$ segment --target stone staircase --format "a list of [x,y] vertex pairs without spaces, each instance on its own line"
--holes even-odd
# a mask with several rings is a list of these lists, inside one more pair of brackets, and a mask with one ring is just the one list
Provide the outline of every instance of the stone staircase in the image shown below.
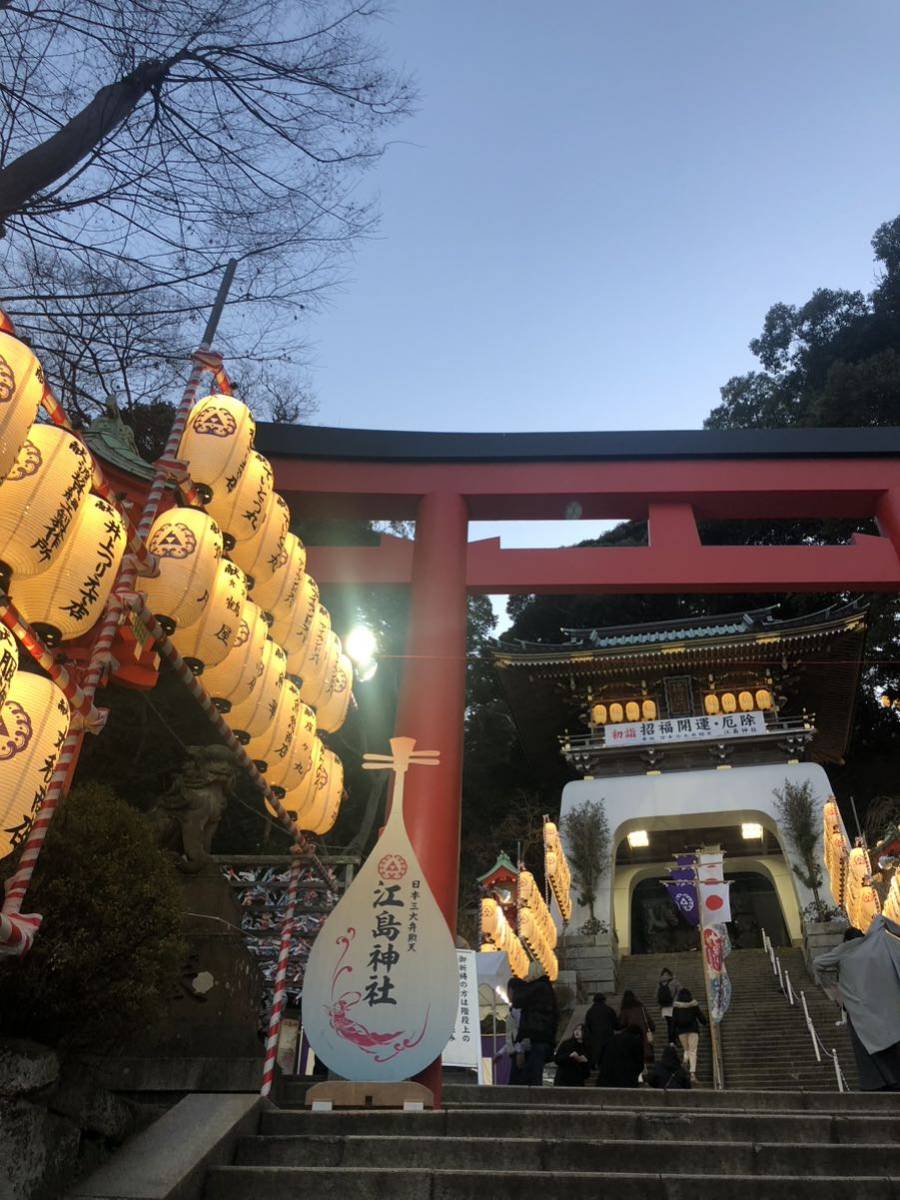
[[[671,969],[682,985],[691,990],[706,1016],[706,1001],[702,962],[698,951],[665,955],[635,955],[622,957],[619,965],[617,1001],[626,989],[631,989],[643,1003],[656,1025],[655,1050],[657,1058],[666,1042],[666,1025],[657,1002],[657,990],[660,971],[665,967]],[[712,1087],[712,1060],[710,1039],[708,1029],[701,1028],[698,1052],[698,1067],[697,1074],[700,1086]]]
[[[838,1090],[832,1061],[817,1062],[800,1003],[790,1006],[781,991],[766,954],[761,950],[745,950],[731,952],[726,962],[733,986],[732,1003],[720,1028],[726,1089]],[[625,956],[620,962],[619,989],[631,988],[645,1004],[657,1025],[657,1050],[666,1034],[655,997],[660,969],[667,967],[692,991],[706,1013],[706,999],[699,951],[678,954]],[[779,949],[782,966],[788,970],[795,991],[804,991],[815,1028],[829,1050],[837,1048],[840,1065],[851,1087],[856,1087],[856,1070],[847,1028],[834,1026],[840,1012],[809,977],[800,949]],[[711,1047],[708,1030],[701,1030],[697,1073],[701,1085],[712,1085]]]
[[297,1196],[315,1196],[317,1200],[518,1200],[538,1189],[543,1200],[586,1200],[610,1194],[620,1200],[755,1200],[858,1200],[862,1196],[900,1198],[900,1096],[846,1093],[628,1090],[444,1086],[444,1110],[422,1113],[375,1111],[314,1113],[291,1107],[303,1103],[305,1084],[287,1084],[280,1108],[263,1111],[257,1134],[239,1140],[232,1165],[212,1168],[207,1175],[204,1200],[292,1200]]

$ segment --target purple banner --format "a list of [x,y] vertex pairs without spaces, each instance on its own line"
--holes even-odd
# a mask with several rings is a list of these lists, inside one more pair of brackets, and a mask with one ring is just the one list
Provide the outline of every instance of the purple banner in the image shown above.
[[697,900],[697,890],[694,882],[682,879],[663,880],[664,885],[667,889],[673,902],[681,915],[690,924],[695,926],[699,925],[699,910]]

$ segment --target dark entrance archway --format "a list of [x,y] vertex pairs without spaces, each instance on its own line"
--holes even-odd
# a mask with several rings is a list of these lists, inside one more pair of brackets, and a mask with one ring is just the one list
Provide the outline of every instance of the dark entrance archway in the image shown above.
[[[633,891],[631,902],[631,954],[674,953],[698,948],[698,931],[686,922],[672,902],[660,880],[650,878],[638,882]],[[775,945],[790,945],[778,895],[772,881],[761,872],[745,871],[729,877],[731,884],[732,921],[728,928],[734,949],[762,948],[762,930],[766,932]]]

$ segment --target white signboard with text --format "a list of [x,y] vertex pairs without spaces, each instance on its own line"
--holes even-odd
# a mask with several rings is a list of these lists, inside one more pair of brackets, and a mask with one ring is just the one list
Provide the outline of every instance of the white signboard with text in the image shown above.
[[661,719],[649,721],[629,722],[603,727],[604,744],[608,747],[613,746],[643,745],[670,742],[704,740],[720,740],[745,736],[758,736],[766,732],[764,713],[758,711],[710,716]]
[[459,966],[451,933],[428,885],[407,834],[403,813],[403,779],[407,766],[420,766],[412,738],[391,740],[393,757],[369,755],[366,760],[382,760],[397,773],[388,825],[345,895],[327,918],[312,947],[305,975],[302,999],[304,1030],[314,1050],[332,1071],[346,1079],[364,1081],[397,1081],[411,1078],[440,1055],[452,1031],[457,1009]]
[[443,1065],[479,1069],[481,1053],[480,1023],[476,952],[468,950],[457,950],[459,994],[459,1001],[454,1031],[442,1055]]

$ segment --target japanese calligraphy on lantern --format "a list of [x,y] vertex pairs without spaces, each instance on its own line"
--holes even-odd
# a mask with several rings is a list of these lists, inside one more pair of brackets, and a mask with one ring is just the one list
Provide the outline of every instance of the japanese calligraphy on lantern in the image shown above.
[[637,722],[628,722],[602,727],[605,746],[622,746],[669,742],[703,740],[715,740],[746,736],[758,736],[766,732],[765,718],[761,711],[747,712],[709,716],[676,718]]
[[478,1069],[481,1052],[481,1043],[476,951],[457,950],[459,1001],[454,1030],[442,1056],[443,1065]]
[[[437,765],[435,756],[414,753],[412,739],[392,739],[392,756],[367,756],[367,769],[394,769],[396,780],[389,818],[380,839],[339,904],[327,918],[310,952],[303,989],[303,1027],[314,1050],[332,1071],[350,1080],[393,1081],[410,1078],[440,1055],[453,1031],[459,991],[459,969],[455,947],[445,920],[431,892],[407,834],[403,813],[403,779],[408,765]],[[473,984],[475,1024],[477,1030],[477,985]]]

